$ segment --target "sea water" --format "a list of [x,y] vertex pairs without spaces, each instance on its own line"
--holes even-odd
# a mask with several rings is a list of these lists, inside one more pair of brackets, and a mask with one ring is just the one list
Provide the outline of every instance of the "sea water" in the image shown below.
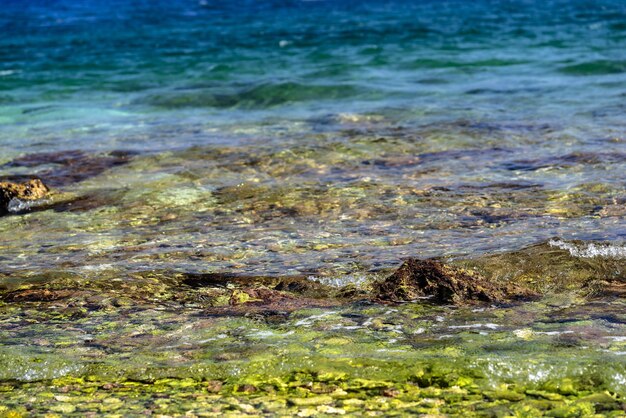
[[[350,307],[305,311],[268,323],[251,318],[205,316],[205,290],[187,289],[176,275],[214,273],[277,277],[301,275],[332,287],[361,286],[388,273],[406,257],[473,258],[526,248],[527,259],[556,253],[535,263],[572,277],[586,268],[623,278],[626,229],[626,3],[620,0],[472,1],[162,1],[30,1],[4,0],[0,6],[0,178],[9,181],[38,176],[54,190],[51,199],[38,203],[16,202],[11,215],[0,218],[0,285],[4,292],[45,287],[78,292],[3,296],[2,349],[3,381],[32,381],[69,376],[115,376],[147,382],[171,376],[229,380],[266,366],[267,377],[316,369],[344,370],[348,361],[365,361],[373,379],[386,379],[385,362],[401,377],[409,364],[443,358],[495,382],[533,382],[550,392],[554,379],[601,379],[596,388],[624,390],[623,307],[618,299],[589,302],[569,293],[523,307],[457,312],[420,303],[389,312],[387,307]],[[24,389],[24,399],[43,388]],[[517,264],[501,275],[517,275]],[[560,358],[543,355],[559,349]]]

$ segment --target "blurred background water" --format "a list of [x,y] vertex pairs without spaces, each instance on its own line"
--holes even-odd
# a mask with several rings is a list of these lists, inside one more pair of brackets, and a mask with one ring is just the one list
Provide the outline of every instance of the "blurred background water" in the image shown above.
[[[624,86],[626,67],[626,5],[618,0],[590,1],[359,1],[105,1],[33,1],[28,3],[6,0],[0,12],[0,96],[3,152],[67,147],[109,149],[123,146],[143,150],[168,149],[223,140],[230,127],[253,123],[276,126],[341,112],[376,112],[401,122],[419,124],[464,119],[499,122],[547,124],[584,143],[623,135]],[[191,125],[201,131],[189,132]]]

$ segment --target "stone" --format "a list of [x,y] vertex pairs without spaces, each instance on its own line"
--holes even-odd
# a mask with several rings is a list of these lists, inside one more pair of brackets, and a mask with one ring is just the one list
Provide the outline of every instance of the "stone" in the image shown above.
[[374,285],[374,294],[375,300],[385,302],[400,302],[424,299],[441,304],[468,304],[480,302],[502,302],[512,300],[535,298],[536,294],[530,290],[508,283],[499,283],[489,280],[472,270],[455,267],[435,260],[422,260],[411,258],[406,260],[393,274],[383,281]]
[[49,192],[49,188],[39,179],[32,179],[22,183],[4,182],[0,182],[0,214],[5,214],[9,212],[9,208],[12,200],[16,199],[24,201],[34,201],[46,197]]

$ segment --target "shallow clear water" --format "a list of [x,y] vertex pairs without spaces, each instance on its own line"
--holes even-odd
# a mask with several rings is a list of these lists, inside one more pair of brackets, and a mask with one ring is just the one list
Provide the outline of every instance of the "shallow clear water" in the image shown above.
[[[352,283],[362,286],[387,273],[407,256],[473,258],[551,241],[574,259],[605,259],[622,280],[626,231],[626,118],[626,4],[621,1],[293,1],[58,1],[4,1],[0,11],[0,179],[17,180],[37,174],[54,189],[52,196],[44,202],[14,204],[15,214],[0,218],[0,286],[4,292],[36,286],[94,288],[117,295],[117,285],[139,299],[137,313],[99,312],[76,322],[60,313],[61,330],[51,318],[41,319],[44,330],[14,323],[15,314],[53,307],[28,308],[4,301],[3,356],[45,331],[53,347],[101,327],[143,322],[157,309],[165,310],[175,324],[196,324],[214,337],[221,334],[202,319],[202,306],[179,307],[172,275],[214,272],[278,277],[300,275],[337,287]],[[517,343],[533,339],[545,328],[560,333],[572,331],[567,324],[545,323],[555,306],[586,306],[587,300],[568,300],[530,306],[539,313],[526,324],[511,325],[520,308],[488,322],[497,325],[496,337],[515,358],[546,349],[544,338],[532,349]],[[589,355],[600,363],[618,361],[623,320],[586,317],[579,311],[570,313],[572,321],[602,334],[606,342]],[[9,369],[4,380],[58,377],[71,357],[80,376],[94,352],[69,344],[67,350],[54,349],[50,369]],[[468,364],[499,356],[500,349],[476,348],[472,339],[492,338],[453,332],[450,346],[463,352]],[[168,345],[139,338],[137,344],[106,348],[121,375],[138,372],[119,363],[125,354]],[[395,333],[382,326],[353,339],[372,359],[377,356],[369,344]],[[574,343],[555,343],[574,366],[595,334]],[[389,345],[401,356],[429,358],[420,345],[400,338]],[[243,322],[244,334],[289,332],[305,314],[268,331]],[[212,363],[212,356],[201,357],[204,344],[190,341],[190,364]],[[364,314],[355,306],[339,308],[367,317],[380,317],[388,309],[382,305]],[[145,354],[166,376],[179,365]],[[309,337],[298,335],[286,338],[287,359],[299,355],[293,344]],[[143,286],[165,292],[144,307]],[[443,310],[457,326],[469,323],[465,313]],[[249,340],[238,334],[227,338],[220,352]],[[415,308],[402,308],[396,322],[408,321]],[[610,390],[623,389],[623,382],[603,376]],[[433,339],[446,339],[446,329],[435,327]],[[423,325],[410,323],[399,333],[410,334]],[[327,336],[344,331],[338,318],[338,329],[318,331]],[[603,300],[619,312],[620,299]],[[592,248],[571,240],[600,241]],[[25,326],[21,335],[11,334],[15,326]],[[178,334],[193,338],[183,325]],[[157,323],[154,334],[165,332]]]
[[[131,150],[141,153],[132,165],[81,184],[63,184],[59,189],[95,193],[105,189],[117,189],[112,205],[124,220],[152,212],[183,211],[187,218],[165,223],[138,218],[141,228],[125,229],[108,214],[92,228],[84,228],[98,213],[53,215],[35,236],[23,237],[3,254],[15,260],[26,248],[39,250],[28,262],[53,263],[48,249],[111,242],[98,252],[106,255],[126,241],[147,243],[166,240],[188,256],[217,246],[228,253],[243,252],[274,271],[315,269],[333,262],[308,249],[316,244],[349,249],[327,251],[336,259],[354,258],[370,265],[392,261],[407,253],[439,254],[513,248],[552,236],[615,240],[624,238],[623,205],[624,134],[625,8],[623,2],[549,2],[539,7],[533,2],[236,2],[93,2],[60,1],[50,4],[11,2],[2,10],[0,138],[3,162],[26,153],[76,149],[92,152]],[[296,202],[329,199],[328,208],[304,209],[304,216],[245,216],[268,192]],[[261,256],[274,241],[289,242],[307,255],[288,262],[281,253]],[[224,205],[219,196],[220,189],[250,184],[250,195]],[[3,166],[2,175],[37,174],[42,168],[17,169]],[[89,264],[87,254],[74,254],[77,264]],[[387,250],[390,241],[402,243],[400,249]],[[81,232],[68,242],[68,234],[76,228]],[[144,205],[134,215],[127,206]],[[597,216],[603,209],[616,216]]]

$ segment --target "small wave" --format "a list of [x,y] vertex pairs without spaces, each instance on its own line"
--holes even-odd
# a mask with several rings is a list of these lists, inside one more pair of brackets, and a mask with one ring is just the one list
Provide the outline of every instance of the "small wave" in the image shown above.
[[13,213],[20,213],[28,211],[36,207],[52,203],[49,199],[29,200],[23,200],[16,198],[14,198],[9,201],[7,208],[8,212]]
[[308,279],[330,287],[340,288],[351,284],[360,287],[368,283],[369,279],[366,275],[358,275],[350,275],[327,277],[309,276]]
[[572,256],[580,258],[593,258],[597,257],[616,258],[626,258],[626,246],[622,246],[607,244],[598,244],[592,243],[579,245],[559,240],[550,240],[548,243],[550,246],[569,251]]
[[330,100],[357,96],[361,90],[354,86],[342,84],[338,85],[309,85],[292,82],[284,83],[268,83],[242,88],[238,90],[229,92],[208,91],[204,89],[160,94],[149,96],[143,101],[150,105],[167,108],[207,107],[222,108],[266,108],[281,105],[288,103],[318,100]]
[[404,67],[411,69],[438,69],[445,68],[492,67],[501,67],[518,65],[527,63],[526,61],[509,59],[511,60],[499,59],[490,59],[471,61],[456,61],[425,58],[423,59],[418,59],[410,63],[405,64]]
[[3,104],[7,104],[16,102],[16,101],[12,96],[8,95],[0,95],[0,105]]
[[560,71],[566,74],[583,76],[588,75],[600,75],[617,74],[626,72],[626,61],[597,60],[599,61],[584,62],[577,64],[565,66],[560,68]]

